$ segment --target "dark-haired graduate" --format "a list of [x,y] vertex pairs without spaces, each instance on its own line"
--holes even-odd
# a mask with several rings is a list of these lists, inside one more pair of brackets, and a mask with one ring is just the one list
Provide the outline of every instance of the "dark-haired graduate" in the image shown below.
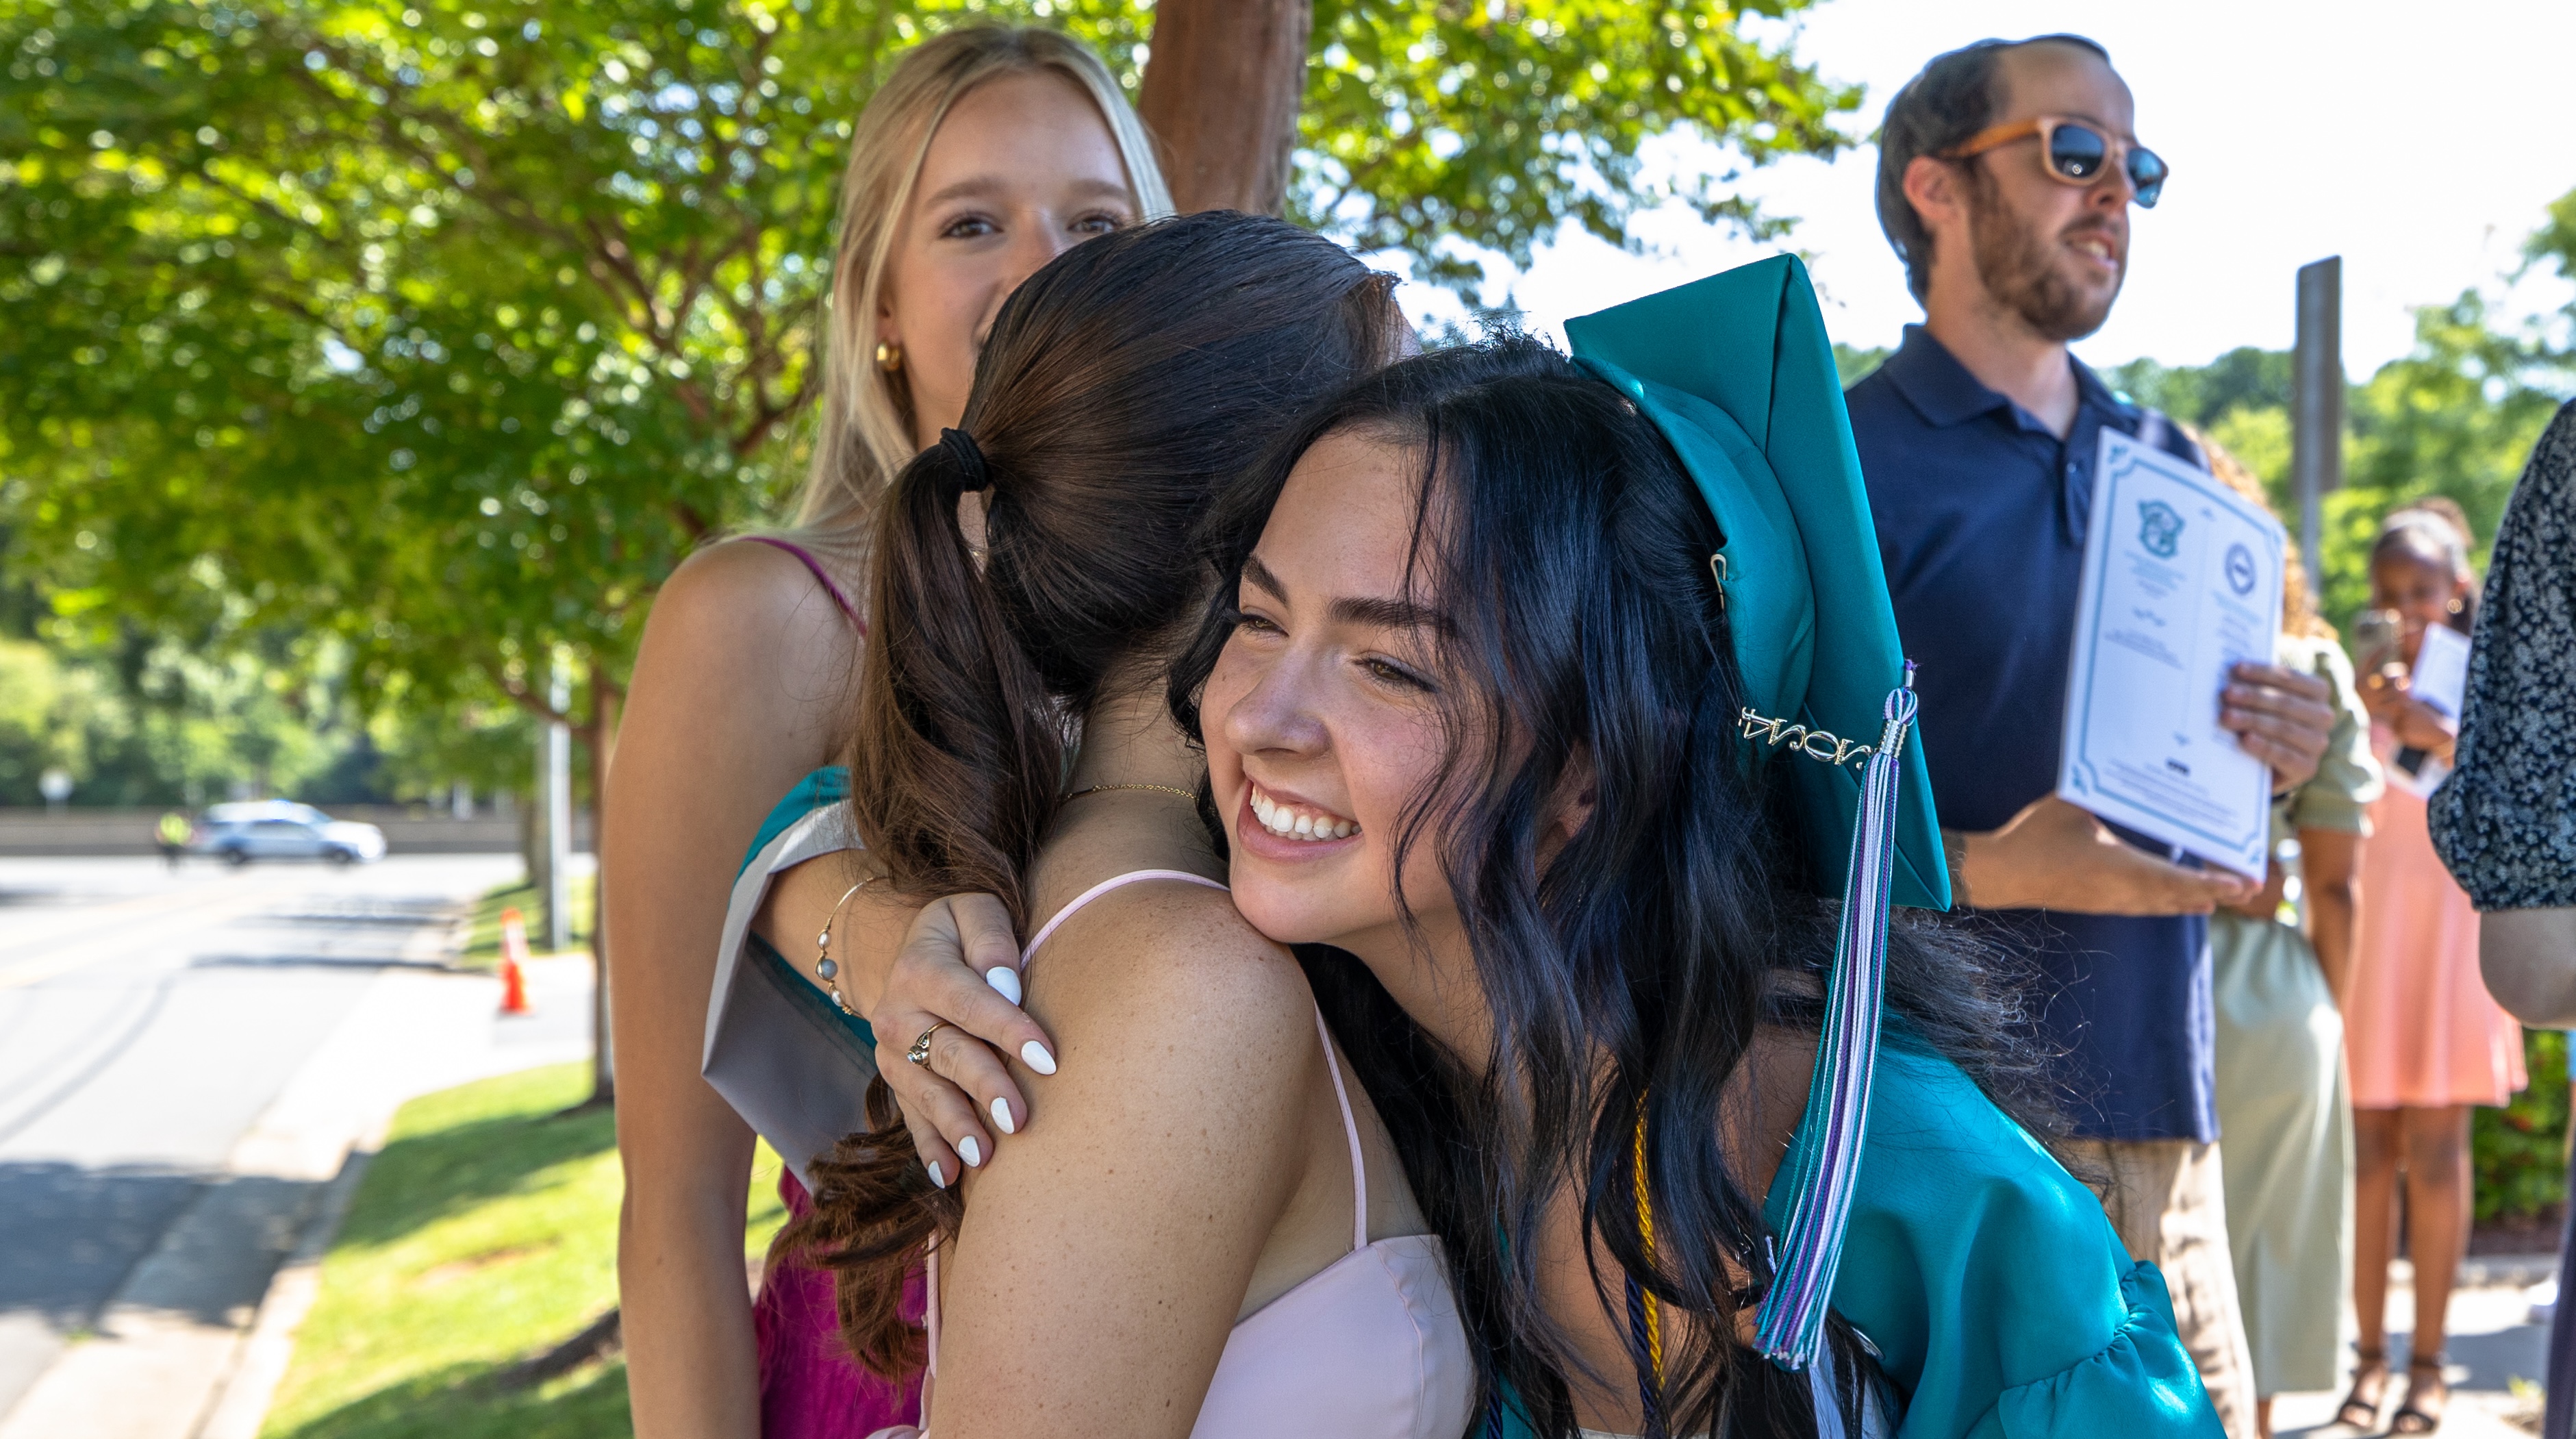
[[1977,954],[1928,924],[1889,925],[1890,899],[1938,906],[1947,892],[1901,658],[1822,324],[1801,266],[1781,258],[1572,323],[1576,362],[1525,340],[1404,361],[1308,419],[1218,519],[1215,550],[1224,602],[1172,679],[1184,716],[1203,737],[1237,905],[1265,935],[1356,955],[1402,1013],[1354,999],[1344,1021],[1380,1037],[1354,1048],[1450,1245],[1485,1352],[1539,1434],[2214,1434],[2218,1428],[2152,1266],[2130,1262],[2094,1199],[1977,1082],[2009,1091],[2012,1062]]
[[[1781,259],[1576,323],[1580,366],[1524,340],[1409,359],[1312,414],[1214,517],[1215,608],[1170,678],[1177,713],[1201,735],[1236,907],[1266,936],[1295,945],[1446,1249],[1480,1366],[1479,1434],[2216,1435],[2217,1425],[2152,1266],[2129,1261],[2095,1201],[1987,1092],[2011,1093],[2016,1061],[1978,953],[1926,923],[1887,924],[1889,899],[1936,906],[1946,897],[1906,685],[1821,323],[1801,268]],[[925,923],[909,950],[917,994],[957,966],[959,930]],[[953,1023],[1012,1048],[1043,1033],[982,997]],[[1053,1084],[1130,1056],[1065,1043]],[[943,1027],[960,1058],[987,1050]]]

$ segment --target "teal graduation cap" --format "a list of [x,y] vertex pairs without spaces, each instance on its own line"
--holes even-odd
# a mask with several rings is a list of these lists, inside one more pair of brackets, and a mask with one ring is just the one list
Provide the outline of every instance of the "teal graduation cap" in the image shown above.
[[1745,756],[1776,767],[1791,792],[1814,876],[1843,893],[1840,928],[1806,1112],[1779,1177],[1792,1197],[1757,1320],[1757,1345],[1777,1365],[1805,1371],[1819,1354],[1865,1139],[1878,1042],[1890,903],[1947,909],[1951,892],[1922,747],[1907,743],[1917,704],[1892,613],[1839,380],[1812,286],[1800,261],[1783,255],[1567,322],[1574,358],[1634,401],[1673,446],[1716,518],[1724,543],[1712,560],[1743,680]]
[[[1810,761],[1784,765],[1807,833],[1811,871],[1827,886],[1842,880],[1862,789],[1862,768],[1852,751],[1876,736],[1887,692],[1904,684],[1905,667],[1834,359],[1806,269],[1784,254],[1567,322],[1573,357],[1635,400],[1664,434],[1698,484],[1724,535],[1719,577],[1749,708],[1785,722],[1777,731],[1754,730],[1748,754],[1795,747]],[[1895,836],[1894,903],[1946,910],[1952,897],[1921,745],[1905,753]],[[1852,741],[1841,764],[1829,761],[1835,747],[1818,734]]]

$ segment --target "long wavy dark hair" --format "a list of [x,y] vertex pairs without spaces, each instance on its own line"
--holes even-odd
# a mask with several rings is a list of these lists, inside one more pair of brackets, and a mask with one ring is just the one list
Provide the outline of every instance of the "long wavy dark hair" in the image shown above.
[[[1112,675],[1166,654],[1189,632],[1207,577],[1187,562],[1192,534],[1215,494],[1304,409],[1392,357],[1404,332],[1389,277],[1371,272],[1340,246],[1277,220],[1214,211],[1134,227],[1075,246],[1025,281],[1001,309],[982,352],[960,432],[918,456],[894,478],[880,513],[873,601],[850,764],[857,830],[898,891],[926,898],[974,890],[997,895],[1026,932],[1024,876],[1056,814],[1080,721]],[[850,1136],[814,1168],[814,1210],[783,1237],[834,1269],[842,1333],[860,1360],[889,1377],[920,1366],[920,1334],[897,1313],[905,1275],[938,1230],[954,1231],[961,1200],[931,1185],[881,1079],[867,1095],[871,1131]],[[958,525],[958,499],[981,491],[986,525],[980,567]]]
[[[1436,841],[1493,1018],[1488,1054],[1449,1054],[1417,1029],[1352,957],[1312,946],[1300,955],[1405,1160],[1416,1192],[1448,1246],[1488,1387],[1505,1379],[1543,1436],[1574,1433],[1566,1375],[1654,1385],[1646,1354],[1633,1376],[1592,1373],[1537,1299],[1541,1217],[1566,1184],[1578,1186],[1585,1220],[1628,1276],[1694,1322],[1666,1338],[1660,1409],[1665,1433],[1760,1435],[1813,1429],[1811,1389],[1733,1342],[1737,1321],[1767,1277],[1760,1203],[1721,1146],[1720,1106],[1763,1025],[1815,1030],[1835,911],[1793,867],[1795,821],[1737,739],[1740,688],[1725,611],[1706,564],[1722,536],[1675,454],[1633,404],[1537,341],[1513,338],[1411,358],[1357,384],[1306,417],[1213,513],[1205,541],[1220,593],[1170,680],[1175,715],[1199,735],[1197,699],[1233,627],[1235,585],[1291,468],[1313,443],[1339,431],[1383,438],[1414,453],[1418,472],[1411,588],[1443,617],[1441,672],[1450,737],[1443,766],[1408,805],[1393,842],[1399,853]],[[1890,1010],[2024,1112],[2032,1069],[1982,953],[1945,926],[1900,916],[1891,938]],[[1541,862],[1554,798],[1585,782],[1598,798],[1581,832]],[[1656,1244],[1645,1244],[1635,1204],[1639,1115],[1644,1115]],[[1847,1330],[1837,1330],[1840,1371],[1856,1383],[1868,1366]],[[1853,1420],[1858,1391],[1848,1383],[1838,1402]],[[1609,1296],[1625,1276],[1595,1274]]]

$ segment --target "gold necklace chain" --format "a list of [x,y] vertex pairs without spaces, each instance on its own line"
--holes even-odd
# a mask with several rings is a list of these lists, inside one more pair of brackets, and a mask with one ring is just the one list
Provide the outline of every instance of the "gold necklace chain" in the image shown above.
[[1162,784],[1131,782],[1096,784],[1063,796],[1067,801],[1104,791],[1121,790],[1134,790],[1153,791],[1176,796],[1194,802],[1199,798],[1194,791]]

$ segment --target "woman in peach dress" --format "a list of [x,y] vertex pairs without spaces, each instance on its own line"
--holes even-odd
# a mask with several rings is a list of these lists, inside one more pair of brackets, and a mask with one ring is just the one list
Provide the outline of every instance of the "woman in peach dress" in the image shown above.
[[2526,1083],[2520,1027],[2488,995],[2479,972],[2477,912],[2430,847],[2425,796],[2448,768],[2457,719],[2411,693],[2407,678],[2429,627],[2445,626],[2466,634],[2477,597],[2464,524],[2453,510],[2423,504],[2390,515],[2372,552],[2373,606],[2396,617],[2394,640],[2363,658],[2362,698],[2373,719],[2373,749],[2389,772],[2387,791],[2370,808],[2372,840],[2364,849],[2357,940],[2345,1016],[2357,1139],[2355,1297],[2360,1327],[2360,1366],[2339,1420],[2373,1428],[2387,1388],[2384,1306],[2398,1175],[2403,1170],[2416,1303],[2405,1399],[2390,1424],[2393,1434],[2433,1433],[2448,1397],[2442,1372],[2448,1300],[2471,1221],[2470,1105],[2502,1105]]

